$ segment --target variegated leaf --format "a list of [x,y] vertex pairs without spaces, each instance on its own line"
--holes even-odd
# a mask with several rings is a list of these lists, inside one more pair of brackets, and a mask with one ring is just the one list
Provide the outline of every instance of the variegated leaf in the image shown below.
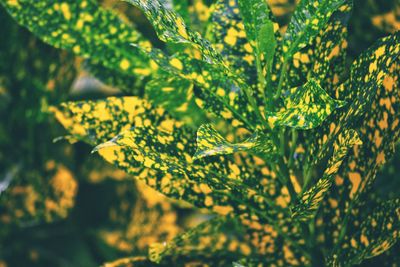
[[381,254],[391,248],[400,238],[400,199],[394,199],[380,203],[364,218],[354,233],[347,237],[345,241],[341,245],[339,252],[331,256],[330,260],[332,264],[354,265],[359,264],[365,259],[371,258]]
[[147,76],[151,72],[149,68],[148,61],[136,51],[130,49],[130,43],[136,43],[145,46],[152,45],[147,41],[132,27],[124,23],[113,13],[98,6],[97,2],[93,0],[87,0],[83,2],[78,2],[71,0],[61,2],[47,1],[43,0],[39,1],[33,1],[21,0],[17,1],[5,0],[0,2],[14,18],[22,25],[26,27],[44,41],[58,48],[67,49],[77,55],[95,60],[101,63],[103,66],[125,74],[137,76]]
[[172,10],[166,8],[157,0],[148,1],[136,0],[124,0],[140,8],[152,24],[157,33],[158,37],[164,42],[181,43],[186,43],[194,45],[194,47],[200,50],[205,58],[210,62],[222,63],[221,55],[215,50],[207,40],[203,39],[199,33],[190,30],[186,25],[182,17]]
[[345,102],[332,99],[320,86],[316,81],[312,79],[302,86],[297,88],[292,89],[290,94],[286,100],[285,109],[276,113],[270,113],[267,119],[271,127],[280,126],[286,126],[298,129],[311,129],[318,126],[336,109],[343,106]]
[[[399,54],[400,50],[399,41],[399,34],[381,39],[372,47],[360,56],[353,65],[352,74],[349,80],[337,93],[346,96],[348,101],[353,103],[347,108],[331,117],[319,130],[315,135],[315,142],[320,149],[326,152],[323,148],[329,142],[327,137],[335,135],[340,129],[349,125],[357,129],[363,142],[361,147],[356,146],[351,150],[338,174],[321,212],[320,218],[323,223],[318,226],[318,232],[324,233],[328,246],[332,246],[332,242],[337,242],[337,234],[343,227],[341,220],[347,213],[351,218],[351,208],[360,196],[368,195],[372,183],[374,182],[377,170],[392,156],[400,133],[398,112],[399,106]],[[335,213],[329,212],[333,206],[337,208]]]
[[232,121],[232,125],[236,127],[240,126],[244,126],[249,129],[254,129],[257,122],[257,114],[249,103],[248,98],[243,89],[251,90],[246,84],[235,76],[226,72],[214,64],[210,64],[195,58],[191,58],[184,54],[179,54],[169,57],[160,50],[154,49],[143,49],[143,53],[145,53],[161,67],[164,71],[169,72],[182,78],[192,82],[198,86],[194,90],[199,99],[195,102],[201,107],[208,110],[225,119]]
[[355,145],[360,145],[363,143],[359,138],[357,133],[353,130],[344,130],[344,132],[339,135],[337,140],[334,145],[334,150],[333,154],[328,163],[328,165],[324,173],[322,178],[318,180],[317,184],[312,187],[301,195],[300,201],[292,210],[292,217],[301,220],[308,220],[312,218],[320,206],[326,193],[330,188],[333,182],[334,177],[337,173],[343,161],[349,150]]
[[244,141],[239,143],[234,144],[229,142],[219,134],[217,130],[210,124],[206,124],[201,126],[198,130],[197,135],[197,149],[195,154],[193,158],[196,160],[201,158],[210,156],[217,155],[231,154],[237,152],[245,151],[258,153],[263,154],[271,154],[275,152],[276,148],[271,139],[267,136],[261,132],[257,132]]
[[319,31],[325,27],[331,15],[342,5],[345,0],[302,0],[297,7],[288,26],[287,30],[284,36],[284,58],[288,59],[293,56],[293,54],[308,45],[319,32]]

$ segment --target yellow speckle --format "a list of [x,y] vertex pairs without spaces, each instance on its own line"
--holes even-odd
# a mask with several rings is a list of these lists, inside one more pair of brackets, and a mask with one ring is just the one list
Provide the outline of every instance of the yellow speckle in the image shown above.
[[224,97],[225,96],[225,92],[222,88],[218,88],[216,92],[218,96]]
[[231,46],[234,46],[236,44],[237,40],[238,32],[233,28],[229,28],[231,29],[228,29],[226,37],[224,39],[225,43],[226,43]]
[[204,203],[206,206],[212,206],[213,205],[213,201],[212,197],[208,196],[206,196]]
[[375,55],[377,58],[382,56],[383,54],[384,56],[385,50],[385,46],[382,46],[380,47],[376,50]]
[[214,206],[213,209],[216,213],[223,215],[226,215],[233,211],[233,208],[229,206]]
[[166,120],[164,120],[164,121],[160,123],[160,128],[161,128],[166,131],[171,132],[173,131],[174,125],[174,120],[170,119]]
[[245,48],[246,52],[251,53],[253,52],[253,49],[251,45],[249,44],[251,43],[246,43],[244,46],[244,50]]
[[369,241],[367,237],[365,235],[361,235],[361,236],[360,240],[363,245],[368,246],[369,245]]
[[351,172],[347,175],[349,175],[350,182],[352,183],[352,188],[350,193],[350,197],[353,197],[354,195],[357,191],[361,182],[361,175],[357,172]]
[[350,242],[351,242],[351,246],[355,248],[357,247],[357,243],[355,239],[353,237]]
[[79,45],[75,45],[73,48],[73,52],[75,53],[79,53],[80,51],[80,46]]
[[72,16],[70,10],[69,5],[66,3],[61,3],[60,7],[63,14],[65,18],[65,19],[70,20]]
[[178,32],[184,39],[188,39],[189,38],[186,28],[185,28],[183,20],[179,17],[176,20],[176,24],[178,28]]
[[155,161],[149,158],[150,157],[145,157],[144,160],[143,165],[146,167],[151,168],[155,162]]
[[120,64],[120,68],[123,70],[127,70],[130,66],[130,62],[126,59],[122,59],[124,60],[121,60]]
[[199,185],[199,187],[202,193],[203,192],[204,194],[208,194],[212,192],[211,188],[207,185],[207,184],[203,183]]
[[11,6],[15,6],[19,4],[18,1],[19,0],[8,0],[7,3],[7,4]]
[[132,71],[136,74],[145,76],[150,75],[151,71],[150,69],[146,68],[136,68]]
[[180,70],[184,69],[183,68],[183,66],[182,62],[178,59],[176,58],[174,58],[170,60],[170,64],[174,67]]
[[234,174],[235,175],[237,176],[241,174],[239,173],[241,173],[239,167],[235,164],[233,164],[230,166],[232,171]]

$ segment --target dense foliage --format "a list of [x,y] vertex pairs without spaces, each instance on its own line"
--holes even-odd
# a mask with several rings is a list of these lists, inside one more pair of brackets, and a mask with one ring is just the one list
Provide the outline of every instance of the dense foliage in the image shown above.
[[[95,266],[98,262],[111,261],[104,266],[330,266],[376,265],[395,266],[399,263],[400,209],[397,171],[399,156],[395,152],[400,132],[399,101],[400,47],[399,4],[394,0],[381,7],[371,0],[364,8],[348,0],[322,0],[280,1],[246,0],[191,1],[131,0],[118,4],[108,1],[2,0],[1,19],[8,37],[1,45],[0,94],[1,113],[0,136],[0,223],[0,266],[50,265],[65,266]],[[87,99],[63,102],[77,74],[91,75],[106,84],[120,90],[116,96],[105,97],[103,93]],[[59,256],[63,248],[56,236],[63,231],[67,237],[71,263]],[[69,133],[61,138],[77,145],[60,142],[51,145],[51,140],[64,132],[54,122],[54,117]],[[123,172],[101,163],[98,154]],[[371,30],[364,35],[366,23]],[[16,22],[29,30],[21,29]]]

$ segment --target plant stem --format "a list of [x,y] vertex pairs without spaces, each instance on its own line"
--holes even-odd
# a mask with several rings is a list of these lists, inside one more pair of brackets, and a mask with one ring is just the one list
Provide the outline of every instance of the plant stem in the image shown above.
[[266,121],[263,117],[261,113],[253,96],[249,90],[248,91],[249,87],[246,85],[243,86],[244,92],[245,94],[248,99],[250,104],[255,111],[256,115],[261,123],[262,127],[262,128],[266,129],[269,127]]
[[290,151],[289,155],[289,159],[288,166],[290,170],[293,166],[294,162],[294,156],[296,149],[297,145],[298,133],[295,129],[292,129],[291,132],[292,137]]
[[283,84],[285,78],[287,74],[287,71],[286,71],[288,63],[288,59],[285,59],[282,65],[282,70],[281,68],[280,75],[277,90],[275,93],[274,98],[275,99],[279,99],[280,95],[281,96]]
[[267,86],[266,80],[263,74],[262,66],[260,57],[260,53],[258,45],[257,46],[257,52],[256,61],[257,73],[259,85],[261,87],[260,90],[261,93],[263,98],[264,106],[267,106],[267,101],[265,93],[266,89],[266,84]]

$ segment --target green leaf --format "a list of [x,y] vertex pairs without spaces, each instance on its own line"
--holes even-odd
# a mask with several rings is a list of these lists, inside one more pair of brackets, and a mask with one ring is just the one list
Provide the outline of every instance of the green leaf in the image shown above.
[[[257,177],[246,165],[237,165],[227,158],[220,156],[211,162],[204,159],[199,159],[196,165],[190,159],[186,157],[188,150],[181,150],[179,143],[184,142],[184,146],[190,146],[191,139],[183,141],[179,128],[175,128],[171,133],[166,133],[150,127],[136,127],[121,133],[110,141],[100,145],[94,149],[102,155],[116,155],[117,150],[124,149],[125,155],[106,159],[134,175],[134,171],[130,166],[138,164],[152,170],[160,171],[159,175],[154,177],[144,171],[135,178],[145,180],[147,184],[155,188],[167,196],[172,198],[185,200],[200,208],[206,208],[221,215],[236,214],[244,224],[258,231],[263,229],[262,225],[269,225],[267,229],[273,229],[284,237],[289,236],[290,244],[294,246],[302,246],[297,244],[298,232],[289,219],[287,210],[282,208],[286,203],[284,189],[278,193],[277,204],[271,201],[271,195],[262,192],[256,187],[252,188],[247,184],[252,180],[247,180],[246,176]],[[285,231],[279,231],[284,227]],[[285,249],[289,250],[287,244]]]
[[293,54],[308,45],[319,32],[319,31],[325,27],[329,19],[333,13],[335,11],[343,4],[345,0],[302,0],[296,9],[289,24],[285,35],[284,36],[284,58],[287,59],[293,56]]
[[[296,87],[302,85],[309,79],[313,78],[319,82],[321,87],[325,89],[331,96],[335,96],[334,92],[339,84],[342,82],[341,79],[346,69],[346,54],[347,42],[346,38],[347,34],[347,22],[351,12],[352,0],[345,0],[343,3],[331,16],[325,27],[321,28],[316,36],[311,40],[310,44],[293,54],[291,58],[287,59],[287,73],[282,82],[282,90],[281,95],[287,94],[290,88]],[[281,68],[286,59],[283,56],[282,46],[278,46],[276,54],[274,67],[277,68],[273,71],[278,73],[283,70]],[[272,85],[278,86],[279,77],[273,76]]]
[[[352,9],[352,0],[345,0],[343,4],[338,10],[334,12],[325,28],[318,34],[313,43],[312,49],[307,50],[309,53],[309,57],[313,63],[307,75],[321,82],[321,86],[331,95],[333,96],[336,89],[346,71],[346,62],[347,48],[348,44],[347,39],[348,34],[347,27],[348,22]],[[300,55],[297,60],[301,62],[302,56]],[[313,55],[309,52],[313,51]]]
[[275,51],[277,44],[274,33],[274,23],[270,21],[268,21],[260,30],[258,35],[260,39],[259,44],[260,49],[261,53],[262,53],[261,58],[265,57],[266,65],[269,70],[271,70],[274,57]]
[[129,129],[134,126],[140,126],[156,119],[162,124],[161,118],[168,122],[170,116],[163,116],[165,110],[159,109],[154,109],[152,105],[145,100],[140,99],[136,97],[110,97],[106,99],[97,101],[92,101],[70,102],[61,104],[59,108],[53,107],[51,110],[57,119],[69,132],[73,136],[79,140],[84,140],[91,144],[96,144],[107,141],[124,129]]
[[222,63],[222,59],[220,55],[207,40],[203,39],[199,33],[191,31],[186,25],[182,17],[171,10],[166,8],[157,0],[148,1],[136,0],[124,0],[127,2],[139,7],[144,13],[155,29],[159,38],[165,42],[192,44],[195,48],[199,49],[207,61],[218,63]]
[[315,80],[311,79],[305,85],[291,90],[290,94],[285,101],[285,109],[276,113],[269,113],[267,120],[272,127],[279,126],[286,126],[298,129],[311,129],[318,126],[336,109],[343,106],[345,102],[332,99],[319,85]]
[[256,153],[273,153],[277,150],[274,144],[268,137],[263,134],[259,132],[254,133],[251,137],[240,143],[233,144],[229,142],[219,134],[213,126],[209,124],[205,124],[200,127],[197,133],[197,148],[196,152],[194,156],[194,160],[210,156],[219,155],[230,154],[243,151],[255,152]]
[[[132,97],[116,98],[112,97],[104,100],[65,103],[60,110],[55,110],[56,117],[75,138],[94,144],[100,143],[113,137],[120,130],[121,134],[97,148],[101,156],[118,167],[123,169],[169,197],[186,200],[197,206],[209,208],[218,213],[225,214],[232,212],[234,207],[239,209],[241,201],[230,199],[235,195],[242,195],[243,202],[252,199],[258,199],[255,203],[259,210],[265,209],[265,205],[270,205],[269,196],[263,194],[261,184],[250,189],[249,185],[256,184],[255,173],[262,175],[261,167],[252,165],[250,159],[245,160],[249,165],[239,165],[231,159],[221,157],[210,160],[198,160],[196,165],[192,165],[192,156],[195,152],[195,133],[178,121],[169,116],[162,108],[153,108],[147,101]],[[248,213],[245,209],[240,212]],[[121,123],[115,124],[115,120]],[[234,194],[229,193],[232,189]]]
[[332,255],[331,261],[345,265],[351,265],[360,264],[363,260],[374,257],[381,254],[391,248],[400,238],[400,199],[394,199],[377,204],[373,211],[363,218],[355,233],[350,236],[341,244],[341,248],[339,254]]
[[359,145],[363,144],[358,135],[354,130],[344,130],[338,137],[334,145],[334,150],[333,154],[328,163],[328,165],[324,173],[322,178],[318,180],[317,184],[310,188],[310,189],[303,193],[298,204],[295,205],[292,210],[292,217],[299,220],[306,221],[312,218],[323,200],[326,193],[330,188],[333,182],[334,178],[338,171],[344,159],[347,155],[349,150],[355,145]]
[[275,36],[280,37],[278,31],[279,27],[278,24],[272,21],[272,14],[268,6],[264,0],[249,0],[251,1],[238,0],[238,3],[240,11],[246,31],[247,38],[252,48],[256,62],[258,78],[258,91],[263,101],[263,106],[266,106],[268,101],[265,97],[272,98],[272,96],[268,95],[266,97],[267,83],[271,79],[272,69],[272,64],[274,57],[277,44]]
[[[255,56],[257,57],[260,62],[264,63],[263,67],[267,66],[269,70],[270,69],[274,55],[275,50],[277,43],[276,44],[274,25],[279,26],[273,23],[272,18],[272,14],[268,6],[264,0],[252,0],[248,1],[242,0],[238,0],[238,3],[243,20],[246,31],[247,37],[255,52]],[[260,75],[264,75],[263,73]]]
[[[222,168],[216,170],[214,164],[209,164],[206,162],[200,162],[196,165],[192,164],[192,158],[187,156],[188,151],[181,145],[184,128],[180,129],[174,125],[174,130],[170,133],[161,131],[150,126],[148,127],[135,127],[128,131],[121,132],[120,134],[111,140],[96,147],[93,151],[98,151],[102,156],[105,155],[105,159],[111,162],[133,174],[137,172],[129,166],[141,165],[147,168],[157,170],[165,173],[164,177],[156,183],[150,181],[154,179],[159,180],[155,177],[144,177],[149,185],[156,186],[158,190],[170,197],[177,199],[183,199],[196,206],[209,208],[220,214],[225,215],[235,211],[244,214],[248,214],[250,209],[254,208],[262,210],[269,204],[268,197],[257,194],[257,192],[235,179],[229,178],[236,173],[235,177],[241,173],[240,168],[233,167],[235,164],[228,164],[229,160],[222,160],[220,163]],[[224,174],[223,164],[231,166],[230,174]],[[125,156],[118,156],[115,153],[122,149],[125,151]],[[246,208],[239,205],[244,202],[250,205]],[[259,202],[255,203],[249,199],[258,198]],[[191,141],[186,139],[183,144],[186,145]],[[110,154],[116,156],[107,158]],[[132,161],[136,161],[135,165]]]
[[37,36],[45,42],[59,48],[66,49],[73,52],[74,54],[100,62],[105,67],[125,74],[137,76],[148,76],[151,72],[148,62],[144,57],[130,47],[130,43],[134,43],[146,46],[152,45],[142,37],[139,32],[132,27],[124,23],[113,13],[102,8],[93,0],[89,0],[82,2],[68,0],[58,3],[43,0],[37,1],[20,0],[18,1],[1,1],[2,4],[13,17],[22,25],[26,27]]

